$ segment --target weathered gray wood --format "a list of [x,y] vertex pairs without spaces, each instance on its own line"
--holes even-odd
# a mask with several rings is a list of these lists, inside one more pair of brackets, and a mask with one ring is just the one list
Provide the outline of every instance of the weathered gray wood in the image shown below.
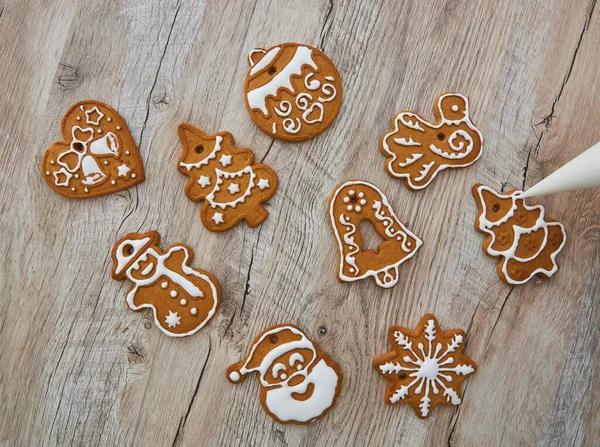
[[[597,445],[600,441],[600,315],[600,200],[596,190],[580,191],[539,199],[549,215],[564,222],[568,235],[556,277],[512,288],[499,281],[494,262],[481,252],[482,237],[472,229],[476,210],[469,189],[476,181],[507,189],[530,186],[598,140],[600,12],[595,0],[478,2],[352,0],[265,1],[121,0],[8,0],[0,15],[0,170],[1,285],[0,330],[0,445]],[[242,89],[250,49],[286,41],[306,42],[322,48],[336,63],[344,82],[344,103],[339,118],[325,134],[302,144],[283,144],[258,131],[245,112]],[[127,231],[158,229],[166,246],[181,240],[195,249],[195,264],[216,274],[224,289],[222,307],[209,326],[190,339],[174,340],[160,334],[147,313],[134,314],[123,306],[127,284],[111,280],[110,247]],[[253,379],[236,388],[225,381],[224,370],[243,355],[254,335],[270,324],[292,322],[304,328],[344,369],[344,385],[337,406],[326,418],[307,427],[278,426],[260,408],[258,386]],[[222,235],[206,231],[199,220],[199,207],[183,195],[184,178],[174,168],[180,149],[175,127],[185,120],[209,132],[232,131],[239,147],[249,147],[278,173],[281,187],[270,204],[271,217],[256,230],[242,225]],[[38,176],[43,150],[59,137],[59,121],[70,104],[85,98],[99,99],[116,107],[127,121],[145,162],[147,181],[116,195],[79,202],[56,195]],[[425,422],[415,417],[410,408],[383,404],[384,381],[372,369],[372,359],[388,350],[387,329],[395,324],[414,326],[425,312],[434,312],[444,327],[467,329],[467,353],[478,363],[479,372],[467,381],[461,407],[440,407]],[[370,281],[342,285],[335,279],[337,254],[325,210],[329,195],[337,184],[352,177],[372,181],[385,191],[402,221],[426,242],[418,254],[401,268],[402,281],[390,290],[381,290]],[[452,89],[470,96],[473,119],[485,136],[483,158],[470,168],[445,172],[426,190],[415,194],[385,174],[377,143],[395,113],[408,108],[431,118],[434,97]]]

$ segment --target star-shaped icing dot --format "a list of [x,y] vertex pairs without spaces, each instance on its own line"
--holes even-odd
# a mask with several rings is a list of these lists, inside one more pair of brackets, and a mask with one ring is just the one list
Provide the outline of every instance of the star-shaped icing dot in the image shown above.
[[86,116],[86,122],[89,124],[95,125],[99,125],[100,122],[104,116],[104,114],[99,110],[97,106],[94,106],[94,107],[84,112]]
[[165,322],[168,324],[168,327],[175,327],[180,324],[180,319],[182,318],[178,316],[177,312],[173,312],[169,310],[169,314],[166,318]]
[[212,219],[215,223],[216,224],[222,223],[224,222],[223,218],[223,214],[217,212],[216,214],[215,212],[212,218]]
[[210,184],[210,180],[209,177],[202,175],[197,182],[203,188]]
[[258,183],[258,187],[262,190],[269,187],[269,180],[267,179],[260,179]]
[[232,195],[238,192],[239,192],[239,185],[236,183],[231,183],[227,188]]
[[118,176],[126,176],[129,171],[131,170],[126,164],[122,164],[122,165],[117,166],[118,172]]
[[227,166],[231,164],[231,160],[232,156],[230,155],[222,155],[220,158],[219,162],[220,162],[222,166]]

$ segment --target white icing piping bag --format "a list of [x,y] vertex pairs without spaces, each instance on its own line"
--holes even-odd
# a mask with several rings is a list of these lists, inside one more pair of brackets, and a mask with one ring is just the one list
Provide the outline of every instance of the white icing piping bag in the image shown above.
[[599,142],[574,159],[569,162],[518,196],[525,198],[544,195],[565,191],[598,187],[600,186],[600,142]]

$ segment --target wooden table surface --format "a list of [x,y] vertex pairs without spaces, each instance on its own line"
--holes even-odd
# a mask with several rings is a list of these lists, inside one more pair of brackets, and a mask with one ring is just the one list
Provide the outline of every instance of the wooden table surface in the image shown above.
[[[469,188],[478,181],[502,190],[532,185],[600,139],[600,9],[595,0],[508,1],[504,2],[333,0],[272,1],[120,0],[4,0],[0,18],[1,265],[0,270],[0,443],[4,445],[408,445],[598,445],[600,441],[600,195],[596,189],[534,199],[565,225],[568,237],[556,276],[512,288],[498,279],[495,263],[481,251],[483,236],[473,230],[476,207]],[[244,108],[243,87],[249,50],[288,41],[305,42],[324,50],[337,65],[345,88],[341,114],[325,134],[297,145],[275,141],[255,127]],[[224,288],[221,308],[206,328],[185,340],[167,337],[155,327],[150,312],[132,313],[123,302],[129,283],[112,281],[110,249],[126,232],[159,230],[164,247],[184,241],[197,253],[193,265],[213,272]],[[234,387],[224,379],[227,366],[241,359],[255,335],[267,326],[286,322],[297,324],[342,366],[345,381],[337,405],[325,418],[306,427],[278,425],[261,409],[256,379]],[[81,202],[56,195],[41,179],[39,165],[46,146],[60,138],[60,120],[72,103],[89,98],[111,103],[127,121],[146,165],[147,181],[126,191]],[[199,206],[184,196],[185,179],[175,168],[181,150],[176,125],[187,121],[210,133],[227,130],[279,174],[280,188],[268,206],[271,216],[253,230],[244,223],[223,234],[211,233],[199,221]],[[385,380],[373,370],[372,359],[388,350],[387,330],[392,324],[413,327],[426,312],[435,313],[444,329],[463,328],[467,333],[466,353],[478,364],[478,372],[466,381],[462,406],[439,406],[427,420],[419,420],[409,406],[384,404]],[[326,211],[328,198],[336,185],[348,179],[367,179],[382,188],[406,226],[425,240],[419,254],[401,266],[399,284],[387,291],[366,280],[350,284],[336,281],[337,252]],[[386,174],[377,142],[397,112],[411,109],[431,119],[434,99],[447,90],[469,95],[473,119],[485,137],[482,158],[470,168],[442,172],[425,191],[412,192]]]

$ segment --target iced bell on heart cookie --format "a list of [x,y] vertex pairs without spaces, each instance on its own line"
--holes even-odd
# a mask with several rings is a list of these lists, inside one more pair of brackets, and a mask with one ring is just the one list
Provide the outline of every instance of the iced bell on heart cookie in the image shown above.
[[323,132],[335,119],[340,109],[342,101],[342,86],[340,76],[333,62],[322,52],[308,45],[293,43],[285,43],[267,49],[257,48],[251,52],[248,59],[249,69],[245,83],[246,106],[251,117],[260,129],[275,138],[287,141],[301,141],[309,139]]
[[341,386],[342,374],[337,364],[330,359],[328,355],[318,350],[315,344],[298,327],[291,325],[280,325],[266,329],[254,341],[247,358],[229,367],[227,371],[227,378],[231,383],[238,384],[245,380],[248,374],[256,372],[261,386],[261,402],[266,412],[280,423],[306,424],[324,416],[334,405]]
[[[332,195],[330,201],[330,220],[339,249],[339,280],[346,282],[355,281],[371,276],[380,287],[391,288],[399,281],[398,269],[401,264],[416,254],[423,241],[405,227],[395,214],[385,195],[374,185],[361,181],[348,181],[337,188]],[[376,250],[364,249],[360,226],[362,220],[368,220],[383,241]]]

